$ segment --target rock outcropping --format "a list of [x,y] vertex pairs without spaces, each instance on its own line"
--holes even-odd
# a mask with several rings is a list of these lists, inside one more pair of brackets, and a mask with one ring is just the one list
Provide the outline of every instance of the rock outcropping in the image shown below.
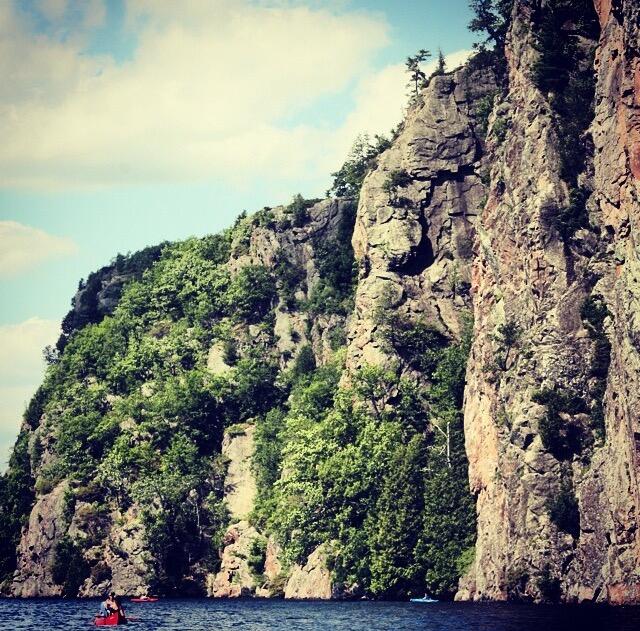
[[[535,3],[517,2],[507,50],[509,89],[503,104],[494,116],[508,119],[508,130],[501,144],[494,134],[490,195],[478,227],[480,247],[473,274],[475,332],[466,393],[465,431],[472,489],[477,494],[478,536],[475,565],[461,586],[458,598],[489,599],[527,598],[537,600],[636,602],[638,598],[636,563],[638,555],[638,494],[636,442],[639,413],[637,324],[638,292],[638,252],[634,240],[634,223],[638,221],[638,182],[634,167],[638,128],[638,9],[632,1],[598,5],[602,30],[597,56],[596,116],[588,133],[594,139],[593,167],[588,160],[577,185],[593,192],[587,205],[591,227],[582,227],[567,241],[549,219],[572,204],[570,186],[563,178],[558,126],[546,95],[534,84],[531,71],[539,54],[535,44]],[[602,303],[607,305],[597,326],[589,310]],[[601,413],[605,424],[592,441],[591,432]],[[573,514],[570,524],[558,517],[561,509]],[[589,407],[582,402],[595,394],[596,401]],[[571,444],[570,436],[580,436],[581,445]],[[495,356],[502,357],[503,366],[495,367]],[[506,338],[508,328],[520,334]]]
[[64,496],[68,486],[66,482],[62,482],[48,494],[43,496],[37,500],[32,510],[28,525],[22,538],[18,552],[18,566],[14,579],[12,590],[13,595],[21,597],[50,596],[60,596],[63,588],[54,581],[53,574],[54,553],[56,545],[64,534],[66,527],[66,522],[64,514]]
[[331,573],[327,567],[327,556],[324,546],[319,546],[308,558],[307,563],[303,566],[294,566],[292,570],[284,592],[285,599],[317,599],[324,600],[331,599],[334,595],[333,584]]
[[411,108],[395,143],[377,159],[377,167],[364,180],[353,239],[355,254],[361,270],[350,334],[348,367],[356,368],[364,363],[374,364],[386,362],[386,355],[376,335],[376,317],[380,310],[430,322],[456,337],[460,334],[462,312],[470,310],[471,263],[473,256],[477,217],[481,211],[485,188],[479,175],[486,169],[483,132],[479,129],[477,107],[482,99],[491,98],[497,88],[492,70],[463,68],[451,74],[434,77],[424,91],[420,102]]

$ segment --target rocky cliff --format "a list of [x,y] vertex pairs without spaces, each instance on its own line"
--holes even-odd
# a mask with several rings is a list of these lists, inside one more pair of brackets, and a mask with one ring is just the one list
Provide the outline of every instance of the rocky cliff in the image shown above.
[[[272,593],[269,583],[277,579],[279,594],[284,586],[276,543],[261,535],[246,521],[254,507],[255,479],[252,470],[254,424],[243,406],[257,410],[268,395],[278,398],[274,381],[279,370],[291,370],[303,348],[312,363],[331,353],[331,333],[344,328],[345,316],[340,307],[314,314],[302,307],[322,278],[315,249],[352,230],[355,207],[349,200],[305,201],[300,198],[291,206],[264,210],[255,217],[239,220],[233,230],[208,246],[194,241],[195,251],[176,253],[169,244],[162,254],[154,249],[151,262],[144,251],[145,267],[176,257],[198,267],[191,279],[201,280],[200,272],[215,270],[226,289],[236,281],[245,283],[232,300],[249,300],[242,318],[217,316],[217,334],[193,337],[196,320],[182,328],[174,344],[169,341],[177,322],[162,309],[142,327],[155,320],[148,342],[154,345],[163,339],[170,353],[182,353],[184,344],[190,347],[190,357],[181,359],[172,370],[178,388],[201,371],[207,384],[195,405],[209,406],[196,412],[211,429],[219,426],[212,405],[228,406],[227,432],[211,435],[212,447],[196,448],[209,463],[210,471],[183,470],[180,478],[168,478],[167,495],[192,474],[203,477],[188,482],[189,489],[170,500],[193,506],[200,540],[181,572],[179,592],[231,596]],[[143,374],[137,370],[144,361],[140,354],[133,358],[136,377],[125,385],[90,366],[105,349],[73,346],[120,320],[133,291],[157,284],[143,270],[131,271],[141,254],[122,259],[90,276],[77,295],[67,321],[74,323],[63,337],[60,358],[53,363],[49,376],[30,408],[21,435],[29,470],[35,485],[34,503],[21,534],[10,592],[15,596],[99,595],[110,588],[132,595],[155,591],[171,569],[148,544],[153,512],[165,500],[154,491],[134,497],[129,491],[141,463],[126,463],[136,448],[153,448],[155,431],[166,422],[168,431],[179,433],[188,426],[180,408],[172,421],[165,407],[152,426],[145,427],[145,409],[134,412],[137,397],[151,411],[165,387],[167,354]],[[81,429],[83,414],[107,420],[112,414],[123,448],[110,463],[96,426]],[[245,403],[222,402],[228,393],[210,390],[215,382],[224,388],[237,388],[237,379],[248,379]],[[90,455],[86,463],[91,470],[79,471],[78,440],[83,433]],[[208,518],[221,528],[218,550],[204,524]],[[67,391],[72,381],[92,392],[88,399]],[[254,358],[240,378],[238,365],[247,356]],[[224,253],[214,269],[209,262],[221,245]],[[181,269],[182,281],[169,291],[183,291],[188,271]],[[351,275],[350,246],[346,242],[347,284]],[[205,562],[201,546],[203,542],[215,556]],[[247,556],[257,554],[256,567],[248,567]],[[215,497],[219,501],[217,518],[210,511]],[[206,284],[202,288],[202,299],[216,287]],[[264,549],[252,552],[252,544],[264,542]],[[181,512],[175,506],[166,506],[172,514]],[[78,371],[67,364],[72,356]],[[147,479],[153,487],[164,483]],[[235,301],[228,310],[236,312]]]
[[460,335],[463,313],[470,310],[471,263],[474,257],[477,219],[486,193],[480,174],[487,169],[482,123],[478,124],[478,108],[482,102],[492,98],[497,88],[493,70],[481,67],[477,69],[464,68],[450,74],[434,77],[423,93],[420,102],[411,109],[394,144],[377,159],[377,168],[371,171],[363,183],[353,239],[355,254],[360,267],[355,309],[350,331],[349,364],[354,369],[363,364],[385,362],[386,356],[376,335],[380,310],[414,319],[420,317],[456,337]]
[[[637,253],[633,244],[633,214],[638,210],[638,183],[633,171],[637,122],[632,115],[637,96],[637,10],[628,3],[598,7],[601,30],[596,52],[595,117],[577,136],[565,117],[580,115],[576,110],[561,111],[557,91],[545,91],[533,69],[540,60],[540,31],[545,28],[545,15],[553,6],[517,1],[507,49],[508,89],[493,115],[491,186],[479,227],[479,250],[473,272],[475,330],[465,398],[465,433],[472,488],[477,495],[478,533],[475,565],[460,587],[459,598],[636,602],[637,517],[636,426],[640,409],[634,384],[637,379],[638,349],[633,343],[634,312],[637,308]],[[568,170],[567,143],[583,146],[584,158],[580,172]],[[508,121],[506,134],[500,139],[495,129],[502,118]],[[575,67],[565,75],[570,83],[582,69]],[[582,33],[581,47],[592,47],[587,34]],[[559,28],[578,30],[576,20]]]
[[634,603],[640,599],[637,458],[640,433],[640,8],[634,0],[515,0],[503,50],[483,51],[462,68],[432,77],[418,94],[390,145],[367,155],[360,199],[295,200],[290,206],[259,211],[221,236],[168,245],[131,264],[122,259],[80,289],[56,360],[29,410],[3,488],[18,558],[3,549],[4,587],[15,596],[98,594],[111,586],[125,593],[204,593],[218,597],[283,595],[290,598],[399,597],[430,592],[459,599]]

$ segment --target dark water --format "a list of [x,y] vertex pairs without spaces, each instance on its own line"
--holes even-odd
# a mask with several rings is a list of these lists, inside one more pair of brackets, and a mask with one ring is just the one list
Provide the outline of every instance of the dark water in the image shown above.
[[[127,603],[126,612],[133,619],[127,628],[131,630],[163,629],[171,631],[228,630],[265,631],[318,629],[344,631],[403,630],[446,631],[587,631],[593,630],[622,631],[640,630],[640,608],[564,607],[493,604],[470,604],[436,603],[430,604],[357,602],[353,603],[269,601],[256,600],[230,601],[203,599],[183,599],[141,604]],[[36,600],[23,601],[2,599],[0,603],[0,630],[52,630],[93,629],[93,616],[98,608],[98,601]]]

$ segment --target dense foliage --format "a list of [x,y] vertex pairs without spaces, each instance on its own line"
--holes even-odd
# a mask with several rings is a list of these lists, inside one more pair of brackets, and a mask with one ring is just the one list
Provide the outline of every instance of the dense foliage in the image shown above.
[[581,453],[589,440],[587,429],[577,422],[567,422],[561,415],[574,415],[584,413],[588,411],[583,398],[573,391],[559,387],[557,388],[546,388],[533,394],[532,400],[546,407],[546,412],[540,422],[539,428],[540,436],[544,446],[559,460],[565,460]]
[[591,294],[585,301],[581,309],[581,316],[587,330],[593,342],[593,351],[590,368],[591,381],[589,390],[591,422],[597,438],[603,439],[605,434],[604,398],[607,378],[611,361],[611,344],[605,330],[605,318],[612,316],[602,296],[598,294]]
[[159,245],[149,247],[135,253],[126,255],[118,254],[110,264],[89,275],[86,280],[81,280],[78,287],[78,293],[72,302],[72,308],[62,320],[62,333],[56,345],[58,351],[62,351],[68,339],[73,332],[82,328],[88,324],[99,322],[107,313],[109,309],[101,306],[99,300],[100,294],[104,289],[105,282],[111,282],[111,300],[117,301],[120,296],[125,281],[132,278],[140,279],[145,270],[152,266],[160,257],[163,249],[168,243],[163,243]]
[[353,297],[357,276],[357,270],[351,240],[355,218],[356,206],[352,205],[345,212],[341,220],[335,237],[330,238],[320,237],[315,238],[313,243],[318,271],[320,277],[319,281],[311,290],[308,301],[302,306],[313,315],[333,313],[346,315],[351,311],[353,304]]
[[580,514],[578,504],[573,487],[571,472],[563,471],[563,478],[558,492],[548,500],[548,507],[551,520],[560,530],[569,534],[577,539],[580,533]]
[[[401,597],[426,591],[448,597],[456,590],[458,576],[466,569],[475,534],[474,506],[468,489],[461,412],[469,333],[461,343],[451,343],[428,326],[421,326],[414,337],[394,338],[394,344],[417,344],[409,360],[414,366],[428,366],[432,387],[425,393],[414,380],[399,376],[399,372],[367,367],[352,375],[351,386],[339,388],[341,353],[328,365],[298,376],[289,401],[260,420],[257,427],[255,466],[260,492],[254,517],[260,526],[275,533],[291,561],[302,562],[319,544],[326,544],[336,580],[373,597]],[[428,356],[422,361],[416,356],[420,354]]]
[[[227,518],[222,502],[224,465],[218,456],[224,427],[265,412],[280,396],[271,359],[260,340],[244,353],[228,376],[215,376],[206,370],[207,352],[215,340],[228,341],[237,324],[257,323],[268,341],[271,334],[270,314],[275,302],[275,283],[270,271],[260,266],[245,267],[231,279],[226,263],[235,232],[166,246],[156,263],[129,280],[113,313],[72,331],[57,362],[50,366],[45,380],[25,414],[29,424],[36,428],[42,417],[55,438],[45,466],[40,468],[34,489],[44,494],[64,479],[69,480],[71,499],[91,499],[97,512],[108,502],[124,511],[133,501],[142,506],[148,544],[161,589],[185,591],[183,580],[198,562],[203,568],[216,562],[219,537]],[[11,551],[33,497],[29,455],[23,434],[0,487],[7,509],[3,514],[7,532],[13,533],[2,553],[2,569],[5,576],[14,568],[15,558]],[[69,595],[75,592],[84,572],[81,549],[100,542],[94,538],[66,539],[58,550],[57,574]],[[40,459],[41,447],[32,455]]]
[[52,577],[55,582],[63,586],[63,596],[68,597],[75,597],[80,587],[84,581],[90,574],[90,568],[82,553],[82,547],[66,534],[58,543],[55,550],[55,554],[52,567]]
[[[274,534],[284,550],[285,562],[302,561],[322,543],[337,583],[373,597],[389,598],[429,592],[449,597],[469,562],[475,534],[473,502],[468,490],[461,418],[462,394],[469,339],[455,342],[428,323],[396,320],[383,325],[390,353],[398,358],[398,366],[390,370],[365,366],[340,387],[344,374],[344,317],[352,311],[357,269],[351,244],[356,206],[340,200],[341,217],[330,233],[311,229],[308,237],[313,255],[313,285],[302,261],[282,242],[269,267],[242,260],[256,243],[256,230],[289,230],[296,236],[313,219],[309,210],[315,202],[298,196],[280,213],[265,208],[252,217],[241,215],[231,229],[218,235],[176,243],[118,259],[82,286],[85,321],[69,319],[60,352],[52,355],[45,379],[24,414],[27,429],[17,443],[9,472],[0,480],[0,497],[5,508],[0,523],[6,533],[0,553],[2,576],[9,579],[15,567],[15,545],[35,497],[56,489],[64,491],[63,535],[54,546],[52,571],[65,596],[75,596],[88,576],[97,584],[112,576],[100,549],[114,524],[122,526],[138,510],[145,542],[144,559],[152,589],[166,594],[199,593],[206,573],[218,570],[219,547],[230,518],[223,498],[227,461],[220,453],[224,431],[256,423],[254,466],[258,494],[252,520],[266,534]],[[275,307],[309,323],[306,341],[299,329],[290,332],[295,352],[277,351]],[[267,539],[258,536],[252,544],[246,562],[257,581],[263,581]],[[332,360],[317,357],[314,319],[333,323],[326,336],[333,353]],[[372,154],[345,177],[337,192],[357,193]],[[119,274],[118,296],[107,311],[97,308],[101,290]],[[390,185],[395,189],[406,185],[406,172],[396,172]]]
[[11,578],[16,567],[16,546],[18,545],[21,528],[29,513],[33,500],[34,495],[33,486],[34,482],[31,472],[31,462],[28,445],[28,434],[23,431],[19,435],[10,458],[7,472],[0,477],[0,505],[2,509],[0,513],[0,531],[2,535],[0,539],[0,584]]
[[332,174],[333,184],[326,194],[338,197],[348,197],[357,199],[365,176],[375,163],[375,158],[390,146],[390,142],[386,137],[377,135],[371,140],[368,135],[364,134],[358,136],[354,142],[347,159],[340,169]]

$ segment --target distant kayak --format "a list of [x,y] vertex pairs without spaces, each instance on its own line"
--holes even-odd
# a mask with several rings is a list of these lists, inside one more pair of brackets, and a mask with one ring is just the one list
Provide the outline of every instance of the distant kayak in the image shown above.
[[105,617],[101,616],[97,616],[94,621],[95,626],[112,626],[124,624],[127,624],[127,620],[125,616],[123,616],[116,612],[110,615]]
[[433,603],[438,602],[438,600],[430,598],[426,596],[421,598],[416,598],[410,599],[410,602],[419,603]]
[[138,603],[151,602],[157,602],[159,598],[155,597],[142,596],[140,597],[131,598],[130,601],[132,602]]

